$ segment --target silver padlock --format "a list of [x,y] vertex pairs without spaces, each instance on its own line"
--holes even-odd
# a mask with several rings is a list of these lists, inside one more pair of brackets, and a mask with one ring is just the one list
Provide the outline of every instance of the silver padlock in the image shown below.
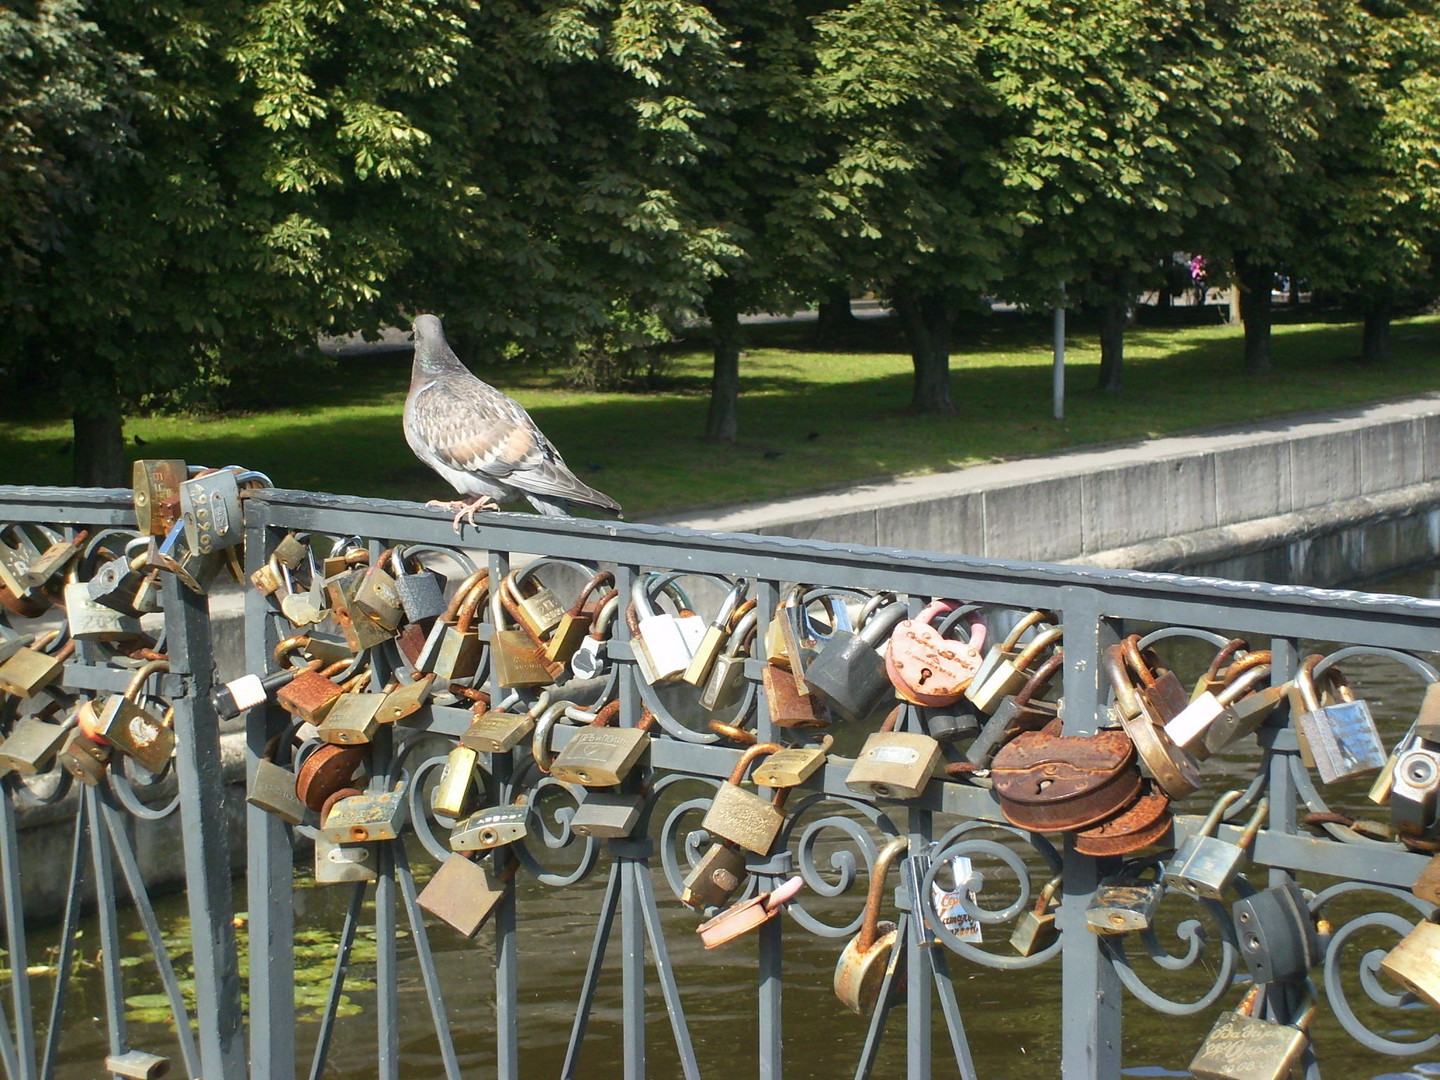
[[1437,795],[1440,791],[1440,752],[1422,743],[1402,753],[1396,761],[1389,802],[1393,824],[1402,835],[1421,838],[1435,827]]
[[1137,869],[1130,869],[1104,879],[1098,884],[1092,899],[1085,912],[1087,929],[1100,935],[1112,935],[1148,929],[1165,891],[1162,865],[1155,861]]
[[638,639],[634,644],[637,655],[642,649],[647,663],[641,663],[641,672],[651,684],[677,681],[683,675],[705,635],[706,626],[703,620],[683,605],[678,615],[657,612],[647,585],[649,577],[637,576],[632,592],[632,603],[636,618],[635,632]]
[[580,835],[601,838],[627,838],[635,829],[643,808],[643,798],[638,794],[624,794],[614,790],[588,789],[571,822],[572,831]]
[[1295,728],[1323,784],[1330,784],[1380,770],[1386,765],[1387,755],[1367,703],[1362,700],[1355,700],[1337,666],[1331,666],[1325,674],[1340,701],[1322,706],[1314,678],[1314,669],[1322,658],[1317,654],[1306,658],[1296,675],[1295,686],[1302,710],[1292,707]]
[[315,884],[333,884],[375,881],[377,877],[376,865],[377,861],[374,845],[368,843],[352,844],[340,844],[330,839],[322,832],[317,832],[315,839]]
[[1243,792],[1232,790],[1223,794],[1206,817],[1199,832],[1188,837],[1166,866],[1164,872],[1166,888],[1197,897],[1219,899],[1236,876],[1248,856],[1247,849],[1260,829],[1268,809],[1268,798],[1259,799],[1253,814],[1236,843],[1227,842],[1214,835],[1226,810],[1243,796]]
[[141,629],[138,619],[97,602],[91,597],[86,583],[70,582],[63,587],[67,619],[72,637],[79,641],[112,642],[140,636]]
[[528,834],[531,808],[529,803],[511,806],[493,807],[477,811],[456,825],[450,836],[450,849],[456,852],[480,850],[487,850],[510,844],[522,839]]
[[238,481],[240,474],[231,467],[204,473],[186,480],[180,487],[180,504],[186,539],[191,550],[203,555],[243,543],[243,526]]

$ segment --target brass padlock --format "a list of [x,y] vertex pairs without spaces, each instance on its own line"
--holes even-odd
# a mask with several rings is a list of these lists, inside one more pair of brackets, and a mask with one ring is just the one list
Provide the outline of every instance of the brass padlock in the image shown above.
[[791,788],[776,789],[773,799],[768,801],[739,786],[751,764],[758,758],[783,749],[776,743],[758,743],[742,752],[730,776],[719,789],[700,826],[714,836],[731,842],[759,855],[768,855],[784,823],[783,806]]
[[745,600],[749,585],[748,579],[740,578],[728,590],[719,607],[715,617],[707,627],[689,663],[681,677],[682,681],[697,687],[703,686],[708,679],[710,671],[721,652],[729,635],[732,620],[737,610]]
[[1386,954],[1380,963],[1380,970],[1432,1007],[1440,1008],[1440,927],[1431,919],[1420,921],[1413,930]]
[[769,755],[755,770],[752,777],[756,785],[774,788],[793,787],[801,785],[824,766],[834,742],[833,736],[822,735],[820,744],[813,746],[788,746]]
[[543,691],[526,712],[517,714],[502,710],[490,710],[477,717],[460,737],[461,742],[475,751],[485,753],[507,753],[534,732],[537,717],[546,711],[550,702],[550,694]]
[[[974,703],[972,691],[976,693],[987,683],[1002,661],[1008,661],[1013,665],[1018,660],[1021,650],[1019,640],[1027,630],[1042,623],[1054,621],[1054,616],[1046,611],[1034,610],[1022,617],[998,644],[993,644],[987,649],[966,693],[967,699]],[[1000,697],[1009,696],[1001,693]]]
[[1259,831],[1269,807],[1267,798],[1260,799],[1236,843],[1227,842],[1214,835],[1226,810],[1244,795],[1236,789],[1223,794],[1206,817],[1199,832],[1188,837],[1166,866],[1165,877],[1167,888],[1204,898],[1220,899],[1248,857],[1247,849]]
[[[151,675],[171,670],[167,660],[154,660],[146,663],[136,671],[123,694],[111,696],[95,718],[95,728],[85,733],[100,739],[141,764],[152,773],[159,773],[164,769],[175,749],[175,737],[169,725],[169,712],[161,719],[136,705],[142,687]],[[83,723],[85,715],[77,714]]]
[[355,568],[326,579],[325,586],[332,618],[340,627],[350,649],[356,653],[376,646],[395,637],[395,630],[387,627],[356,604],[356,597],[365,583],[368,570]]
[[487,850],[517,842],[527,836],[532,811],[529,803],[479,810],[457,823],[450,836],[450,848],[455,852]]
[[603,608],[604,600],[598,596],[594,605],[590,601],[599,589],[613,587],[614,575],[609,571],[602,570],[594,575],[584,584],[571,607],[564,612],[545,646],[546,660],[556,663],[569,663],[593,626],[597,616]]
[[700,695],[700,706],[710,712],[725,710],[737,704],[745,685],[744,674],[745,662],[753,645],[758,623],[758,610],[751,605],[735,622],[723,652],[715,660]]
[[888,921],[880,922],[879,915],[888,870],[897,858],[908,851],[909,842],[907,837],[894,837],[881,848],[870,871],[870,880],[861,930],[846,946],[837,961],[833,979],[833,989],[838,999],[852,1012],[863,1015],[870,1013],[875,1007],[897,934],[897,924]]
[[[76,780],[89,786],[97,786],[105,779],[112,751],[109,746],[94,739],[79,730],[72,732],[58,756],[59,765]],[[93,708],[92,702],[81,702],[80,709]]]
[[[31,560],[23,578],[24,582],[34,588],[42,588],[79,557],[89,536],[88,530],[82,530],[69,541],[56,539],[38,557]],[[74,573],[72,569],[71,579],[74,580]]]
[[1166,733],[1147,695],[1138,691],[1127,673],[1125,642],[1107,648],[1102,664],[1116,692],[1116,713],[1126,734],[1132,742],[1143,767],[1153,778],[1157,786],[1172,800],[1178,800],[1199,789],[1201,782],[1198,763],[1192,755],[1174,743]]
[[436,676],[432,674],[420,675],[412,681],[395,686],[387,691],[376,713],[376,720],[383,724],[395,723],[414,714],[428,701]]
[[[321,739],[327,743],[350,744],[369,743],[379,729],[379,710],[387,699],[387,693],[360,692],[357,688],[343,693],[332,702],[318,725]],[[365,681],[370,681],[367,673],[356,678]]]
[[1269,712],[1250,713],[1251,723],[1242,728],[1233,707],[1238,700],[1256,690],[1262,690],[1268,685],[1271,669],[1265,662],[1251,667],[1216,691],[1206,690],[1192,700],[1164,725],[1167,736],[1201,762],[1210,756],[1212,744],[1223,747],[1252,732]]
[[1252,1016],[1260,989],[1257,985],[1245,997],[1235,1012],[1223,1012],[1188,1067],[1192,1076],[1200,1080],[1285,1080],[1309,1044],[1305,1029],[1317,1009],[1313,1002],[1293,1027]]
[[77,722],[73,717],[62,725],[32,718],[21,719],[0,744],[0,764],[12,771],[24,775],[32,775],[46,771],[54,764],[56,756]]
[[408,803],[403,780],[392,791],[363,793],[338,799],[322,819],[321,831],[335,843],[360,843],[396,839],[408,818]]
[[185,461],[177,459],[142,459],[134,462],[132,473],[133,501],[137,525],[140,533],[157,537],[165,537],[181,519],[180,487],[188,477],[188,469]]
[[979,710],[987,714],[993,713],[1005,697],[1018,693],[1030,678],[1034,667],[1041,659],[1043,653],[1063,640],[1063,627],[1055,626],[1039,633],[1011,660],[1001,654],[992,669],[983,681],[978,677],[984,668],[984,663],[966,688],[965,695]]
[[545,659],[543,643],[534,640],[524,628],[513,629],[506,626],[505,614],[517,619],[518,607],[503,588],[497,588],[492,594],[490,602],[493,625],[491,640],[491,661],[498,685],[503,688],[531,688],[550,685],[564,672],[563,664],[553,664]]
[[274,760],[282,745],[288,742],[287,732],[271,739],[250,778],[246,802],[272,814],[293,825],[298,825],[304,820],[307,808],[297,795],[295,774]]
[[1132,634],[1120,643],[1128,666],[1138,680],[1135,692],[1154,723],[1162,726],[1181,712],[1189,703],[1190,697],[1174,672],[1163,668],[1150,650],[1141,648],[1139,634]]
[[883,722],[879,731],[868,736],[845,780],[846,785],[850,790],[889,799],[908,799],[917,797],[924,789],[937,769],[941,758],[940,744],[931,736],[894,730],[905,706],[896,706]]
[[1192,702],[1198,700],[1207,693],[1218,694],[1238,673],[1225,670],[1234,657],[1248,653],[1250,646],[1244,638],[1232,638],[1218,649],[1207,670],[1197,681],[1190,697]]
[[698,910],[725,905],[747,875],[745,856],[738,848],[722,840],[711,844],[683,882],[681,899],[684,904]]
[[1100,880],[1085,914],[1087,929],[1100,935],[1113,935],[1149,929],[1164,892],[1162,866],[1157,862],[1149,862],[1141,867],[1128,869]]
[[1314,679],[1314,669],[1323,658],[1315,653],[1303,661],[1296,676],[1295,685],[1303,711],[1292,713],[1295,728],[1312,758],[1314,767],[1323,783],[1328,784],[1350,779],[1385,767],[1387,755],[1367,703],[1362,700],[1355,700],[1337,666],[1331,666],[1325,674],[1339,700],[1328,704],[1321,704]]
[[1421,871],[1411,888],[1414,896],[1434,906],[1440,906],[1440,855],[1434,855]]
[[656,718],[646,710],[634,728],[613,727],[620,710],[620,702],[614,701],[606,705],[589,725],[578,731],[562,749],[551,765],[551,772],[555,779],[588,787],[611,787],[621,783],[649,748],[650,742],[649,732]]
[[387,551],[380,556],[374,565],[365,570],[351,597],[352,617],[365,616],[387,632],[395,632],[406,618],[395,578],[385,568],[392,552]]
[[500,875],[496,875],[480,861],[474,861],[460,854],[449,855],[417,898],[419,905],[454,928],[465,938],[474,938],[507,894],[509,881],[513,878],[521,863],[513,860]]
[[520,570],[512,571],[502,580],[501,587],[514,606],[511,613],[533,641],[540,643],[546,641],[562,620],[566,610],[551,589],[535,577],[535,572],[543,563],[537,561]]
[[1010,940],[1011,945],[1021,956],[1032,956],[1046,949],[1058,939],[1059,931],[1053,906],[1055,895],[1062,883],[1062,877],[1056,876],[1046,884],[1037,898],[1035,905],[1018,919]]
[[448,754],[439,779],[432,793],[432,809],[438,814],[457,820],[464,814],[473,783],[474,772],[478,759],[478,753],[466,745],[460,744],[453,748]]

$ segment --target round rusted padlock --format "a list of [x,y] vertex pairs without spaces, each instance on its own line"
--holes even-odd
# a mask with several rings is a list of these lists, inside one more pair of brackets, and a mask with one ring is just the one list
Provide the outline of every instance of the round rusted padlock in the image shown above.
[[1162,841],[1170,831],[1173,821],[1168,797],[1147,782],[1139,798],[1120,814],[1076,834],[1074,848],[1078,853],[1095,857],[1128,855]]
[[1013,824],[1034,832],[1073,831],[1088,828],[1125,811],[1140,795],[1142,782],[1132,743],[1124,733],[1108,729],[1091,736],[1063,736],[1058,719],[1039,731],[1023,732],[999,750],[990,773],[1003,815]]
[[841,1002],[853,1012],[863,1015],[870,1013],[877,1002],[890,955],[896,939],[897,927],[894,922],[878,920],[887,873],[895,858],[908,849],[908,837],[896,837],[888,842],[878,853],[871,871],[863,922],[860,932],[846,946],[837,962],[833,983],[834,991]]
[[886,672],[900,696],[914,704],[933,707],[952,705],[961,698],[980,666],[986,631],[984,623],[973,613],[967,617],[969,640],[963,641],[946,638],[931,624],[936,617],[954,611],[958,605],[951,600],[934,600],[913,619],[904,620],[893,630],[886,652]]
[[349,786],[356,771],[365,760],[365,745],[326,744],[320,746],[308,756],[299,768],[296,779],[296,796],[311,810],[319,813],[332,794]]

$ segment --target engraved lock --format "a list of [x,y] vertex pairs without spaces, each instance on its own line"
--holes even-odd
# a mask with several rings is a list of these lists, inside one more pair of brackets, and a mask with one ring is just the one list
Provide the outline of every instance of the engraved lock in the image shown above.
[[1102,935],[1113,935],[1149,929],[1164,893],[1162,865],[1152,861],[1138,868],[1131,868],[1105,878],[1099,882],[1085,914],[1087,930]]
[[1429,918],[1420,922],[1395,946],[1382,959],[1379,966],[1381,971],[1419,998],[1433,1007],[1440,1008],[1440,927]]
[[257,761],[248,785],[246,801],[292,825],[298,825],[304,820],[307,808],[296,794],[294,773],[274,761],[273,757],[280,741],[278,736],[272,747],[267,747],[266,756]]
[[138,531],[142,534],[158,537],[165,537],[181,519],[180,488],[188,477],[188,469],[185,461],[177,459],[142,459],[134,462],[132,472],[133,501]]
[[1214,835],[1225,812],[1242,797],[1242,792],[1234,790],[1224,793],[1211,809],[1198,832],[1187,838],[1167,865],[1165,875],[1167,887],[1196,897],[1219,899],[1236,876],[1248,856],[1246,850],[1257,834],[1268,810],[1268,799],[1261,798],[1236,843],[1227,842]]
[[574,734],[551,764],[551,773],[556,779],[589,787],[610,787],[621,783],[650,747],[649,731],[656,720],[647,710],[635,728],[613,727],[620,710],[620,702],[614,701],[606,705],[591,723]]
[[396,632],[406,616],[396,580],[385,567],[389,562],[388,553],[383,553],[376,563],[364,571],[351,599],[352,618],[365,616],[387,632]]
[[508,883],[518,870],[519,862],[511,862],[502,874],[496,875],[481,861],[474,861],[460,854],[452,854],[446,858],[418,898],[419,905],[455,929],[465,938],[473,938],[508,894]]
[[745,684],[744,675],[745,662],[754,642],[758,621],[758,610],[752,607],[738,619],[732,630],[723,652],[714,662],[699,699],[701,707],[712,713],[726,710],[739,702]]
[[885,974],[897,935],[897,925],[891,921],[880,922],[879,915],[888,871],[897,858],[908,851],[909,838],[897,837],[888,841],[877,854],[872,868],[861,930],[846,946],[837,961],[833,979],[833,991],[844,1006],[856,1014],[864,1015],[873,1011],[878,1001]]
[[737,939],[778,916],[786,903],[795,897],[803,886],[803,878],[793,876],[771,891],[765,892],[733,906],[696,928],[704,946],[708,950]]
[[532,807],[528,804],[488,808],[477,811],[458,823],[452,831],[450,841],[452,851],[461,852],[465,851],[488,850],[517,842],[528,835]]
[[1304,894],[1295,882],[1287,882],[1234,902],[1232,910],[1238,949],[1256,983],[1264,983],[1302,979],[1323,957],[1322,943]]
[[564,612],[545,646],[545,658],[552,663],[568,663],[586,639],[594,624],[597,616],[604,608],[603,599],[595,596],[598,590],[605,588],[613,590],[614,576],[610,571],[599,571],[584,584],[571,607]]
[[1062,884],[1062,879],[1058,876],[1049,881],[1041,891],[1034,906],[1019,918],[1010,939],[1011,946],[1022,956],[1032,956],[1051,946],[1060,936],[1053,907],[1055,895]]
[[1063,668],[1063,650],[1057,648],[1027,679],[1016,694],[1003,697],[966,751],[966,761],[977,768],[988,768],[1001,748],[1020,733],[1042,729],[1058,717],[1058,709],[1053,703],[1037,700],[1037,695],[1044,693],[1053,677]]
[[[1133,644],[1129,650],[1124,642],[1107,648],[1102,664],[1115,690],[1117,713],[1125,733],[1133,743],[1142,766],[1170,799],[1178,800],[1198,789],[1201,783],[1198,763],[1192,755],[1174,743],[1160,724],[1149,697],[1135,687],[1127,673],[1127,661],[1139,655]],[[1148,672],[1148,666],[1141,661],[1141,668]]]
[[42,588],[79,557],[89,536],[88,531],[81,531],[68,541],[56,539],[37,557],[31,560],[23,577],[24,582],[34,588]]
[[106,1055],[103,1071],[128,1080],[160,1080],[168,1074],[170,1067],[170,1062],[168,1058],[139,1050],[131,1049],[123,1053]]
[[[1036,664],[1040,662],[1043,653],[1063,640],[1063,628],[1055,626],[1039,633],[1017,653],[1012,661],[1001,652],[989,674],[983,681],[973,678],[964,695],[983,713],[992,714],[1006,697],[1018,694],[1030,678]],[[1023,629],[1024,621],[1017,630]]]
[[886,718],[878,731],[868,736],[845,780],[846,785],[851,791],[888,799],[909,799],[918,797],[935,773],[941,758],[940,744],[929,735],[894,731],[905,706],[897,705]]
[[773,663],[766,663],[762,669],[762,686],[771,723],[780,728],[815,728],[828,726],[831,722],[826,705],[817,695],[801,693],[796,676],[789,670]]
[[[380,726],[379,711],[389,697],[385,692],[373,693],[348,690],[332,701],[318,726],[321,740],[328,743],[347,744],[362,744],[371,742]],[[356,677],[367,682],[369,677],[362,675]]]
[[756,785],[775,788],[800,786],[825,765],[828,753],[833,746],[834,738],[824,734],[821,744],[812,746],[788,746],[771,754],[754,770],[752,777]]
[[443,682],[467,679],[477,674],[483,653],[483,646],[474,623],[479,605],[484,602],[488,589],[488,572],[480,571],[466,579],[457,590],[444,611],[435,623],[415,663],[417,672],[432,673]]
[[1401,836],[1424,837],[1435,829],[1437,793],[1440,789],[1440,752],[1422,744],[1413,746],[1399,755],[1393,772],[1389,803],[1392,822]]
[[[70,734],[58,756],[58,764],[76,780],[89,786],[97,786],[105,779],[112,751],[109,746],[90,737],[77,729]],[[93,708],[92,702],[81,702],[80,709]]]
[[432,674],[425,674],[408,682],[402,683],[388,690],[378,708],[376,714],[377,721],[382,724],[395,723],[408,717],[419,711],[429,699],[436,677]]
[[937,616],[950,613],[958,607],[957,602],[937,599],[928,604],[915,618],[901,621],[891,635],[886,653],[886,670],[898,694],[914,704],[929,706],[950,706],[962,697],[979,667],[986,633],[984,624],[974,611],[967,615],[968,639],[962,642],[942,637],[932,623]]
[[373,792],[347,796],[336,801],[322,821],[320,830],[335,843],[361,843],[395,839],[408,819],[408,803],[405,797],[405,784],[400,781],[393,790],[386,792]]
[[698,910],[725,905],[747,875],[745,855],[734,846],[722,841],[713,842],[682,883],[681,903]]
[[356,598],[363,586],[369,570],[357,567],[343,571],[325,579],[325,590],[331,616],[340,628],[350,649],[357,654],[395,637],[395,629],[388,628],[357,605]]
[[1293,1027],[1252,1016],[1260,989],[1257,985],[1251,990],[1236,1011],[1222,1013],[1189,1066],[1190,1074],[1198,1080],[1285,1080],[1310,1043],[1305,1030],[1316,1012],[1313,1002]]
[[59,724],[28,717],[19,721],[0,744],[0,764],[12,771],[24,775],[31,775],[46,771],[54,764],[57,755],[76,723],[73,717],[65,723]]
[[643,796],[637,793],[629,794],[617,790],[587,789],[571,821],[571,828],[579,835],[601,838],[618,839],[630,836],[638,824],[644,805]]
[[431,805],[434,813],[458,820],[464,814],[473,784],[474,772],[478,759],[477,751],[461,743],[450,750],[432,795]]
[[775,842],[784,823],[783,805],[791,788],[777,788],[771,801],[740,787],[747,770],[756,759],[782,749],[777,743],[758,743],[742,752],[729,778],[721,784],[700,826],[716,838],[727,840],[758,855],[767,855]]
[[560,624],[566,610],[552,590],[534,576],[541,563],[533,563],[523,570],[510,573],[502,582],[502,587],[515,606],[511,613],[536,643],[546,641]]
[[707,682],[711,669],[726,643],[732,618],[736,610],[745,600],[750,584],[747,579],[740,578],[733,584],[724,597],[715,617],[696,646],[690,662],[681,676],[681,681],[700,688]]
[[1120,815],[1139,800],[1143,787],[1132,746],[1122,733],[1108,729],[1089,736],[1064,736],[1058,719],[1039,731],[1023,732],[1005,745],[992,762],[991,777],[1003,816],[1014,825],[1035,832],[1087,830]]
[[1294,683],[1304,711],[1297,714],[1292,706],[1295,727],[1310,755],[1322,783],[1329,784],[1357,777],[1385,767],[1387,755],[1367,703],[1354,698],[1337,666],[1331,666],[1325,675],[1340,701],[1323,705],[1317,693],[1314,672],[1322,657],[1315,653],[1302,662]]
[[141,586],[148,577],[143,568],[146,556],[142,554],[133,560],[126,557],[118,557],[109,560],[100,567],[85,585],[91,600],[124,615],[139,615],[136,603]]
[[806,679],[812,694],[824,700],[836,715],[845,720],[854,721],[866,719],[893,691],[881,647],[907,612],[905,604],[896,602],[875,611],[862,621],[859,632],[838,631],[822,645],[806,670]]
[[412,560],[403,547],[397,547],[394,551],[392,567],[396,591],[405,620],[414,623],[437,618],[442,615],[447,606],[444,596],[446,578],[437,571],[421,565],[418,570],[412,568]]
[[507,753],[534,731],[537,717],[548,708],[551,696],[543,691],[536,702],[523,713],[518,714],[500,710],[490,710],[477,717],[460,737],[461,743],[478,752],[487,753]]
[[141,633],[140,623],[136,617],[99,603],[92,598],[87,584],[80,582],[67,582],[63,592],[67,623],[72,637],[79,641],[113,642],[135,637]]
[[[343,687],[325,674],[309,668],[300,671],[276,692],[276,702],[284,709],[302,720],[319,725],[344,692]],[[344,661],[338,661],[325,671],[335,672],[345,666]]]
[[136,670],[123,694],[111,696],[95,717],[95,728],[85,733],[100,739],[127,756],[137,761],[152,773],[159,773],[164,769],[175,749],[175,737],[166,719],[158,718],[136,704],[140,691],[151,675],[171,670],[167,660],[155,660],[146,663]]
[[633,618],[633,645],[642,676],[650,684],[678,681],[687,669],[705,634],[705,623],[682,604],[679,615],[659,612],[655,609],[648,584],[653,575],[637,575],[632,590],[632,604],[626,620]]
[[517,618],[517,607],[504,587],[494,590],[490,600],[492,618],[494,626],[491,641],[491,655],[497,683],[501,688],[523,688],[544,686],[552,683],[564,672],[563,664],[553,664],[545,659],[543,643],[535,639],[524,629],[507,629],[504,619],[507,613],[513,618]]
[[[1271,670],[1268,664],[1262,663],[1251,667],[1233,681],[1223,685],[1217,691],[1204,690],[1164,725],[1167,736],[1176,744],[1201,762],[1209,757],[1212,741],[1223,747],[1254,730],[1242,730],[1232,705],[1246,694],[1267,685]],[[1225,732],[1222,740],[1219,731]]]
[[45,689],[63,673],[66,661],[75,651],[74,642],[68,642],[52,655],[44,652],[44,648],[56,639],[56,633],[52,631],[42,635],[28,646],[17,650],[0,665],[0,689],[21,698],[28,698]]
[[620,605],[619,594],[612,591],[605,600],[589,631],[569,660],[574,675],[580,679],[590,679],[599,677],[604,673],[608,659],[607,649],[610,630]]
[[243,526],[238,481],[246,475],[231,468],[225,468],[202,473],[183,482],[180,487],[180,508],[186,539],[191,550],[203,555],[243,543]]
[[314,841],[315,869],[315,881],[317,885],[366,882],[376,881],[378,875],[376,868],[377,860],[374,844],[341,844],[332,840],[321,832],[316,834]]

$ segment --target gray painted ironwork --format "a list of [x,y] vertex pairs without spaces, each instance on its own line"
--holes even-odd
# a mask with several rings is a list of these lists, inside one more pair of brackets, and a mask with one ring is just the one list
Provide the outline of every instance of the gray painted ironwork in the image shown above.
[[[780,919],[734,949],[756,949],[758,1075],[764,1080],[785,1075],[784,942],[796,931],[842,940],[859,929],[859,909],[844,925],[827,922],[807,897],[853,897],[886,836],[907,835],[912,845],[891,900],[910,988],[903,1004],[878,1008],[856,1053],[856,1078],[870,1076],[882,1039],[904,1039],[906,1076],[918,1080],[937,1067],[930,1023],[938,1007],[954,1066],[966,1078],[977,1075],[947,953],[1001,973],[1059,962],[1066,1009],[1060,1044],[1065,1077],[1110,1078],[1120,1073],[1122,999],[1181,1018],[1208,1010],[1229,990],[1238,961],[1227,906],[1203,901],[1182,929],[1182,954],[1172,956],[1152,932],[1112,940],[1086,933],[1083,913],[1103,868],[1097,861],[1006,824],[991,791],[962,782],[936,781],[912,803],[876,802],[846,788],[847,762],[833,760],[791,798],[777,852],[749,860],[749,896],[799,872],[809,887]],[[246,494],[246,570],[257,570],[285,531],[364,539],[373,553],[396,542],[468,553],[498,579],[519,555],[613,566],[622,597],[639,571],[755,581],[762,622],[791,582],[893,592],[917,604],[932,596],[959,597],[993,611],[1053,610],[1065,627],[1066,734],[1093,732],[1107,717],[1101,654],[1131,624],[1159,624],[1214,643],[1217,630],[1272,638],[1274,683],[1285,682],[1298,666],[1301,639],[1338,643],[1328,663],[1362,652],[1396,654],[1421,681],[1436,678],[1427,656],[1440,651],[1440,603],[1400,597],[840,546],[785,538],[710,534],[640,525],[493,513],[456,538],[447,516],[410,504],[268,489]],[[170,809],[182,817],[196,969],[195,1038],[179,1048],[189,1075],[287,1080],[297,1075],[293,883],[297,830],[252,807],[246,816],[250,968],[247,1070],[216,729],[208,701],[212,676],[205,601],[170,580],[164,597],[172,673],[154,681],[175,707],[178,794]],[[562,887],[591,874],[608,858],[608,880],[561,1075],[576,1076],[591,1013],[601,995],[600,968],[619,926],[623,1077],[639,1080],[647,1073],[647,944],[685,1077],[701,1076],[684,1007],[686,995],[661,931],[655,874],[672,895],[707,843],[697,824],[711,790],[728,775],[740,752],[669,714],[665,695],[636,678],[628,629],[620,618],[609,651],[624,725],[634,725],[646,706],[656,713],[643,837],[600,844],[574,834],[564,813],[517,848],[490,856],[496,874],[517,858],[522,873],[544,886]],[[1299,829],[1295,807],[1324,808],[1289,726],[1262,729],[1256,778],[1219,833],[1231,838],[1262,793],[1271,806],[1252,859],[1273,884],[1303,872],[1340,880],[1310,901],[1317,914],[1357,891],[1426,914],[1407,892],[1426,857],[1334,825],[1319,837]],[[444,853],[412,790],[418,848],[383,843],[375,900],[377,1076],[401,1077],[399,1014],[400,905],[410,928],[403,950],[415,952],[445,1075],[464,1075],[447,1028],[452,1011],[434,959],[409,862]],[[1004,925],[1031,906],[1036,877],[1063,870],[1059,942],[1031,957],[1004,955],[963,942],[938,921],[929,898],[938,866],[967,853],[999,861],[1019,898],[989,910],[983,892],[970,913],[987,926]],[[120,823],[144,808],[118,779],[78,799],[70,882],[78,893],[88,854],[96,880],[110,1050],[127,1049],[115,886],[116,862],[143,914],[150,910]],[[19,899],[15,803],[25,797],[13,788],[0,813],[0,856],[11,961],[9,1015],[0,1009],[0,1062],[10,1077],[50,1076],[65,1002],[64,962],[42,1057],[38,1059]],[[1440,1037],[1405,1043],[1367,1030],[1346,997],[1357,989],[1385,1008],[1404,1004],[1375,980],[1371,958],[1347,968],[1344,949],[1364,929],[1404,935],[1415,918],[1378,910],[1337,927],[1322,964],[1326,998],[1347,1033],[1368,1048],[1395,1055],[1428,1052]],[[486,926],[495,948],[495,1075],[516,1080],[526,1072],[519,1023],[524,906],[511,892]],[[133,527],[128,492],[0,488],[0,522],[123,529]],[[462,732],[472,715],[463,702],[430,706],[377,739],[369,786],[377,791],[437,767],[411,748]],[[323,1076],[368,888],[354,885],[308,1074]],[[483,766],[495,797],[577,798],[516,753]],[[247,592],[245,658],[252,671],[268,670],[283,623],[263,597]],[[117,692],[129,677],[84,648],[65,673],[68,688],[85,694]],[[251,710],[244,729],[249,774],[287,717],[269,706]],[[1176,1001],[1146,980],[1176,972],[1207,973],[1201,993]],[[1267,993],[1266,1015],[1289,1020],[1303,1004],[1291,987]],[[752,685],[745,699],[761,741],[780,734]],[[814,858],[822,837],[847,845],[824,872]],[[373,684],[383,685],[396,661],[382,650],[372,657]],[[60,956],[69,957],[77,914],[67,905]],[[1198,827],[1199,813],[1177,816],[1177,840]],[[536,861],[540,850],[567,855],[569,870]],[[167,993],[180,1000],[174,974],[160,964]],[[554,733],[558,751],[578,729],[562,725]],[[745,675],[757,683],[761,664],[751,661]]]

